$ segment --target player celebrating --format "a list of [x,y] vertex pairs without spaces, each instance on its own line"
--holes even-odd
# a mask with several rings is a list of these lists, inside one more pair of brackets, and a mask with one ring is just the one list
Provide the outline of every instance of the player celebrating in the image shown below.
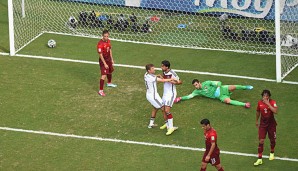
[[163,109],[164,119],[167,120],[167,117],[165,113],[164,112],[163,105],[164,107],[163,102],[160,96],[157,91],[157,82],[169,82],[173,80],[174,79],[166,79],[160,78],[155,75],[155,68],[153,64],[147,64],[145,67],[147,72],[145,73],[144,77],[146,89],[146,97],[153,107],[151,115],[150,122],[148,126],[148,128],[151,128],[157,126],[154,122],[156,115],[156,114],[159,109]]
[[207,165],[209,163],[213,164],[211,165],[214,166],[215,166],[218,171],[224,171],[220,163],[220,159],[219,154],[220,156],[220,151],[217,145],[217,135],[216,130],[211,127],[210,122],[208,119],[202,119],[200,123],[204,132],[206,148],[206,150],[203,156],[202,160],[201,167],[200,171],[206,171]]
[[174,127],[173,124],[173,117],[171,112],[170,111],[171,108],[173,104],[177,94],[176,87],[176,85],[182,84],[182,83],[181,79],[180,81],[178,76],[170,67],[170,62],[166,60],[165,59],[162,63],[161,68],[163,72],[163,78],[166,79],[174,79],[173,81],[164,83],[164,88],[163,95],[162,99],[165,106],[165,112],[167,116],[167,120],[165,124],[164,125],[160,127],[160,129],[164,129],[167,128],[167,132],[166,135],[170,135],[179,127]]
[[[258,160],[253,165],[257,166],[262,164],[262,156],[263,150],[264,140],[266,137],[267,132],[268,132],[268,136],[270,140],[271,150],[269,158],[269,160],[274,160],[274,150],[276,142],[275,143],[276,137],[276,128],[277,124],[274,117],[274,114],[277,114],[277,110],[278,108],[276,104],[276,100],[270,99],[271,95],[270,91],[268,90],[263,90],[262,94],[262,100],[259,100],[258,103],[256,113],[256,126],[259,130],[258,131],[259,137],[258,156]],[[260,124],[259,123],[259,119],[261,115]]]
[[174,103],[176,103],[182,100],[187,100],[192,98],[196,96],[202,96],[215,99],[219,99],[220,101],[225,103],[228,104],[239,106],[243,106],[246,108],[250,108],[250,104],[249,102],[245,103],[239,101],[233,100],[231,100],[230,96],[234,90],[249,90],[253,89],[253,86],[249,85],[220,85],[223,84],[219,81],[206,81],[202,83],[199,80],[195,79],[191,82],[196,89],[190,94],[186,96],[176,98]]
[[114,70],[113,66],[114,62],[112,55],[111,44],[109,38],[109,34],[108,30],[104,30],[102,33],[102,39],[98,42],[97,46],[97,50],[99,54],[99,63],[101,72],[101,76],[99,90],[98,94],[101,96],[105,96],[105,94],[103,90],[104,84],[104,82],[107,76],[108,83],[107,81],[107,86],[110,87],[117,87],[117,85],[113,84],[112,83],[112,73]]

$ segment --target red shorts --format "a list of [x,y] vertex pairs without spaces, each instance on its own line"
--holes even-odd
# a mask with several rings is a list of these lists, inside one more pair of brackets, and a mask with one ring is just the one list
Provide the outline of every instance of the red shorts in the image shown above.
[[267,127],[261,127],[260,125],[259,129],[259,133],[258,131],[259,137],[259,139],[265,139],[266,137],[267,131],[268,133],[269,140],[270,139],[276,139],[276,125],[274,124],[272,124]]
[[206,150],[205,152],[202,159],[202,162],[206,163],[209,163],[213,166],[220,164],[220,156],[219,158],[220,153],[219,150],[214,152],[213,152],[210,157],[210,160],[208,161],[209,162],[205,161],[205,159],[208,154],[208,153]]
[[103,63],[100,62],[100,65],[101,75],[105,75],[110,74],[114,71],[113,64],[111,62],[107,62],[108,67],[110,68],[107,69],[105,68]]

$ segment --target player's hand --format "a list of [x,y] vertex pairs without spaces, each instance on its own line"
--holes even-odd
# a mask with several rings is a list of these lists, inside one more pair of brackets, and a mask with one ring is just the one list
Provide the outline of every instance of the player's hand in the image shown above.
[[263,98],[263,102],[267,105],[269,106],[270,105],[269,100],[270,99],[267,99]]
[[114,64],[114,60],[112,60],[111,63]]
[[107,70],[109,67],[106,63],[104,66]]
[[209,162],[210,158],[210,156],[208,154],[205,158],[205,161],[208,162]]
[[259,124],[260,123],[256,122],[256,127],[259,128]]

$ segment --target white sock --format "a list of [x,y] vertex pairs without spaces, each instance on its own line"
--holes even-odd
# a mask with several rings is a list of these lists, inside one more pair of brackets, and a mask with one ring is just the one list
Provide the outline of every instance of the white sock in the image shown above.
[[167,122],[168,124],[168,128],[173,128],[173,118],[167,120],[169,121]]
[[150,121],[149,125],[154,125],[154,118],[151,118]]

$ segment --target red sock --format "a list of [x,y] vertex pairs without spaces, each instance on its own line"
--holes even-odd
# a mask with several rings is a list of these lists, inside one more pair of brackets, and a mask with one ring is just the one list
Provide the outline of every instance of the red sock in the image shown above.
[[111,83],[112,78],[112,74],[107,74],[107,77],[108,83]]
[[173,117],[171,113],[167,113],[167,119],[172,119]]
[[200,171],[206,171],[206,167],[205,169],[201,168]]
[[263,148],[263,144],[259,144],[258,149],[258,158],[261,159],[262,157]]
[[271,153],[274,153],[275,145],[276,145],[275,140],[275,139],[271,140],[270,141],[271,145],[270,143],[271,149]]
[[219,169],[217,170],[219,171],[224,171],[222,167]]
[[102,79],[100,79],[100,90],[103,90],[104,84],[104,80]]

